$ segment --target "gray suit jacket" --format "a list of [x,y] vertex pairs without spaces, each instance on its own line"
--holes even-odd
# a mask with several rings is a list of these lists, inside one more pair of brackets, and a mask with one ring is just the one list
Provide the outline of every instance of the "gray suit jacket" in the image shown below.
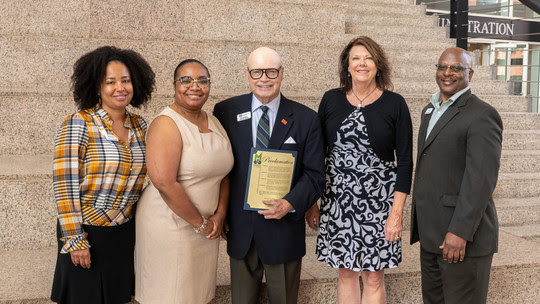
[[428,252],[441,253],[440,247],[448,231],[467,240],[466,256],[483,256],[496,252],[498,247],[498,223],[496,211],[492,196],[498,177],[500,162],[503,129],[501,117],[493,107],[471,94],[470,90],[462,95],[443,115],[435,125],[427,139],[425,138],[431,113],[427,115],[426,110],[433,107],[430,103],[422,111],[421,125],[419,130],[416,169],[412,205],[411,228],[411,244],[420,241],[422,248]]

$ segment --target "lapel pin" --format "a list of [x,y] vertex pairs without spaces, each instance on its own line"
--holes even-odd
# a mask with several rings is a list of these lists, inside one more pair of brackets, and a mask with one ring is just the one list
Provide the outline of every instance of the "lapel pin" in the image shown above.
[[284,119],[281,120],[282,124],[286,125],[287,123],[288,122]]

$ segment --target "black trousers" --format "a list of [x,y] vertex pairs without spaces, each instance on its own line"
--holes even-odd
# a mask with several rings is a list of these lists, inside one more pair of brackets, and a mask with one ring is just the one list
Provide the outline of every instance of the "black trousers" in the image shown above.
[[442,254],[434,254],[421,249],[420,255],[421,261],[422,289],[423,301],[427,304],[477,304],[486,303],[490,275],[490,271],[493,255],[478,257],[466,257],[462,262],[454,263],[449,263],[442,259]]

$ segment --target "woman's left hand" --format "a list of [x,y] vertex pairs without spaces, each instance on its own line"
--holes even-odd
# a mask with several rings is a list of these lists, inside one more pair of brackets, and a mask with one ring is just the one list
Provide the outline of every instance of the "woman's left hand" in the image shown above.
[[394,212],[391,212],[386,222],[385,227],[385,237],[386,241],[391,242],[395,242],[402,238],[402,215],[398,214]]
[[221,236],[224,222],[225,216],[218,213],[217,213],[208,218],[214,223],[212,224],[214,224],[212,232],[206,236],[209,239],[215,239],[220,237]]

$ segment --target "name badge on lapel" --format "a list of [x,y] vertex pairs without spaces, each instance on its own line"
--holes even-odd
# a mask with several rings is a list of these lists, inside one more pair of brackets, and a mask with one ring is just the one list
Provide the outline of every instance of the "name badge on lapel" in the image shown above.
[[433,112],[433,108],[428,108],[425,112],[426,115],[428,115],[432,113]]
[[98,117],[94,117],[94,122],[102,136],[106,138],[106,140],[111,141],[118,141],[118,138],[108,132],[107,131],[103,125],[106,122],[102,122]]
[[251,117],[251,112],[249,111],[247,112],[245,112],[237,115],[237,122],[238,122],[252,118]]
[[119,141],[118,140],[114,135],[110,134],[106,131],[104,127],[100,126],[102,127],[98,127],[99,130],[103,137],[105,137],[107,140],[117,142],[115,141]]
[[114,135],[108,134],[107,133],[106,138],[107,140],[112,141],[118,141],[118,140]]

